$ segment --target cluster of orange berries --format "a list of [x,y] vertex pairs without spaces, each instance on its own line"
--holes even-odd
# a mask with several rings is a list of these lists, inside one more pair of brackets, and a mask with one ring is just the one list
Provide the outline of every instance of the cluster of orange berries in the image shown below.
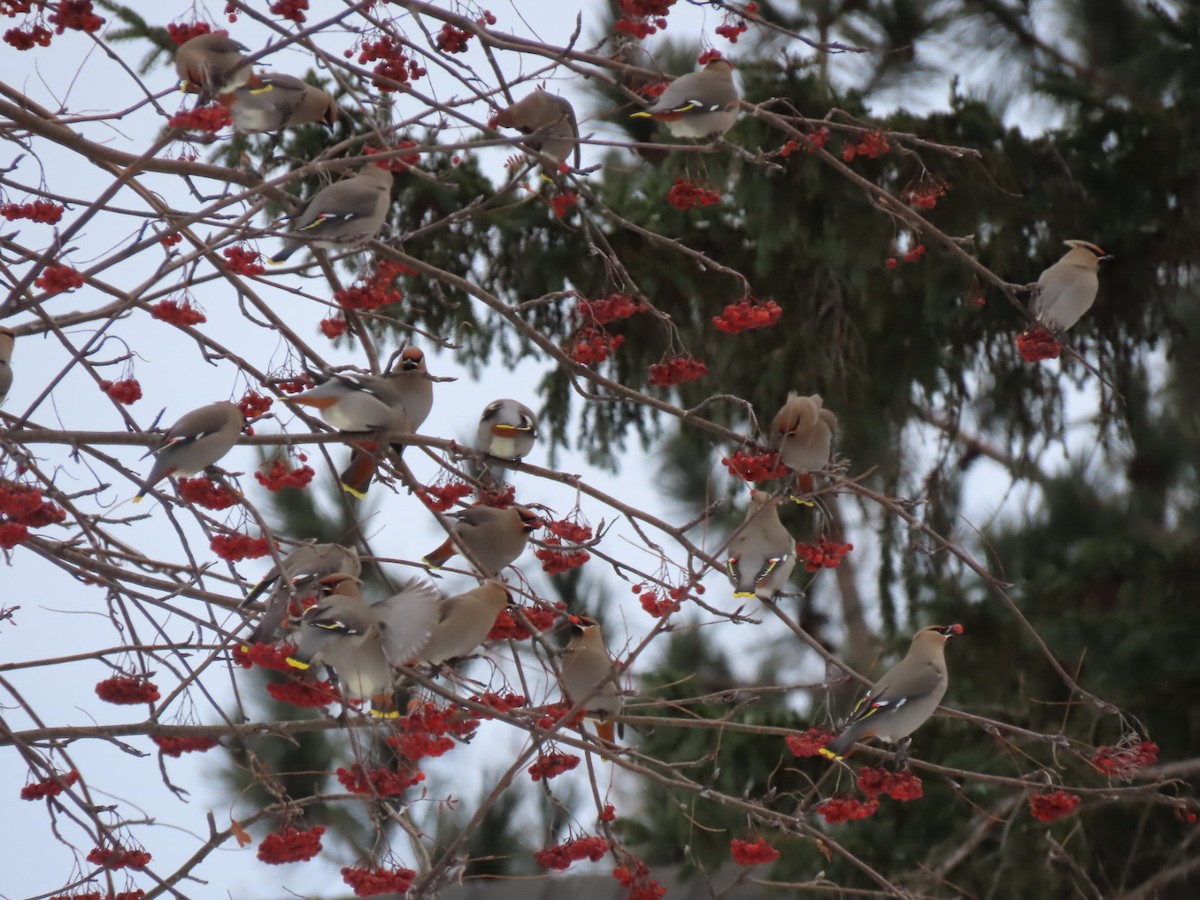
[[324,336],[330,339],[334,339],[344,334],[347,328],[347,321],[341,314],[324,318],[319,324],[319,329]]
[[648,383],[652,385],[669,387],[699,379],[708,373],[707,364],[701,360],[690,357],[679,356],[668,359],[663,362],[650,365]]
[[[374,163],[378,167],[394,171],[404,171],[420,163],[420,153],[416,152],[392,157],[386,160],[381,160]],[[383,260],[379,264],[393,267],[401,272],[411,274],[418,274],[402,264],[391,261]],[[395,148],[399,150],[414,148],[419,146],[416,141],[406,139],[396,143]],[[365,155],[383,154],[387,150],[371,146],[367,146],[363,148]]]
[[233,273],[248,276],[256,276],[265,273],[265,268],[262,263],[262,253],[241,245],[233,245],[225,248],[222,252],[225,258],[225,268]]
[[11,203],[0,205],[0,215],[9,221],[20,219],[26,219],[37,223],[54,224],[61,220],[65,207],[47,200],[40,199],[35,201],[22,204]]
[[270,410],[274,402],[273,398],[255,391],[248,391],[236,404],[247,420],[252,420],[264,415]]
[[229,109],[220,103],[215,103],[175,114],[168,122],[168,127],[186,130],[215,133],[233,123]]
[[515,486],[511,485],[504,488],[499,488],[479,491],[477,505],[501,509],[509,508],[515,500]]
[[749,482],[758,482],[786,477],[789,470],[780,460],[779,455],[774,452],[758,455],[751,454],[738,450],[730,457],[721,460],[731,475]]
[[[500,712],[509,712],[527,705],[528,701],[525,696],[511,692],[501,694],[489,691],[469,698],[475,702]],[[491,717],[484,714],[478,714],[479,719],[490,719]]]
[[580,757],[572,754],[554,752],[540,755],[538,761],[528,767],[527,771],[534,782],[552,779],[577,767],[580,761]]
[[406,895],[417,874],[412,870],[404,868],[391,869],[352,867],[345,867],[340,870],[344,882],[353,889],[355,897],[367,897],[386,894]]
[[196,752],[205,752],[219,745],[219,741],[213,738],[194,736],[157,736],[151,735],[151,740],[159,747],[160,753],[164,756],[179,758],[183,753]]
[[[726,38],[732,43],[737,43],[739,36],[749,30],[745,19],[729,11],[724,23],[715,28],[715,33]],[[741,15],[755,16],[758,11],[758,4],[753,1],[742,6]],[[732,20],[736,17],[736,22]]]
[[183,501],[207,509],[217,511],[226,509],[238,503],[241,497],[230,488],[217,484],[207,477],[202,476],[194,478],[181,477],[177,481],[178,492]]
[[30,784],[22,788],[20,795],[21,800],[32,801],[57,796],[67,788],[75,784],[79,778],[79,773],[75,770],[71,770],[65,773]]
[[160,699],[160,691],[154,683],[145,678],[124,676],[114,676],[96,683],[95,691],[99,698],[110,703],[120,705],[134,705],[142,703],[152,703]]
[[1032,816],[1040,821],[1049,822],[1054,822],[1072,813],[1080,803],[1080,797],[1061,790],[1034,795],[1029,798],[1029,807]]
[[737,303],[726,306],[721,315],[712,318],[713,324],[721,331],[727,333],[739,333],[743,331],[774,326],[782,315],[782,309],[772,299],[762,303],[746,298]]
[[614,336],[590,326],[585,326],[577,331],[570,344],[569,354],[574,361],[585,366],[594,366],[603,362],[624,343],[624,337],[620,335]]
[[578,204],[579,196],[577,192],[569,191],[561,191],[550,198],[550,203],[552,210],[557,218],[562,218],[573,208]]
[[438,512],[443,512],[453,507],[459,499],[470,494],[472,490],[471,486],[464,482],[455,480],[439,485],[431,485],[418,489],[417,494],[427,507]]
[[760,837],[754,842],[732,839],[730,843],[731,856],[736,864],[743,866],[750,866],[772,862],[780,857],[780,852],[768,844],[765,839]]
[[258,558],[266,555],[271,551],[268,538],[252,538],[246,534],[235,533],[228,535],[215,535],[210,542],[210,548],[220,558],[228,562],[237,562],[245,559]]
[[33,25],[26,30],[15,28],[7,30],[3,36],[3,41],[19,51],[29,50],[36,46],[46,47],[50,45],[53,36],[51,32],[41,25]]
[[142,850],[128,850],[118,847],[110,848],[96,847],[91,850],[86,858],[89,863],[110,870],[116,870],[126,868],[136,870],[143,870],[153,858],[149,852]]
[[546,546],[535,551],[535,555],[542,563],[544,571],[550,575],[556,575],[584,565],[590,560],[590,555],[587,551],[580,549],[558,549],[564,546],[560,539],[551,537],[544,541]]
[[714,190],[701,187],[683,178],[677,178],[667,192],[666,197],[667,202],[672,208],[683,211],[719,203],[721,199],[720,193]]
[[322,850],[321,837],[325,830],[324,826],[316,826],[309,830],[298,830],[293,827],[288,827],[267,836],[260,845],[257,852],[257,859],[268,864],[281,864],[304,861],[314,858]]
[[796,545],[797,557],[805,563],[805,569],[809,572],[815,572],[823,568],[836,568],[847,553],[853,550],[853,544],[844,544],[832,541],[822,536],[816,544],[800,542]]
[[99,387],[114,401],[125,405],[129,405],[141,399],[143,394],[140,384],[136,379],[130,378],[117,381],[100,380]]
[[34,282],[34,286],[45,291],[50,295],[56,294],[75,289],[82,286],[85,280],[81,274],[70,266],[61,264],[53,264],[46,267]]
[[666,894],[666,889],[655,880],[651,879],[649,870],[645,863],[638,860],[632,870],[627,866],[616,867],[613,871],[613,878],[630,892],[625,900],[658,900]]
[[[903,254],[901,258],[904,262],[909,263],[919,262],[927,252],[926,246],[919,243]],[[896,268],[900,261],[895,257],[890,257],[885,260],[885,266],[890,269]]]
[[335,292],[334,300],[342,309],[361,311],[371,311],[381,307],[402,302],[404,295],[393,286],[396,280],[401,274],[411,274],[412,270],[401,264],[386,260],[381,260],[377,264],[374,272],[361,283]]
[[581,710],[573,716],[568,719],[567,714],[574,705],[567,701],[561,701],[557,703],[549,704],[542,708],[542,714],[535,723],[538,728],[545,730],[551,730],[561,727],[574,727],[580,725],[585,717],[585,711]]
[[873,816],[880,806],[878,800],[871,800],[863,802],[851,797],[831,797],[817,806],[816,810],[828,824],[834,824],[863,819]]
[[534,856],[536,863],[543,868],[565,870],[575,861],[587,859],[594,862],[599,860],[609,851],[609,843],[607,839],[597,836],[590,836],[567,841],[549,848],[537,851]]
[[1104,746],[1099,747],[1091,763],[1102,773],[1110,778],[1129,779],[1137,772],[1146,767],[1155,763],[1158,759],[1159,747],[1155,742],[1138,740],[1131,745],[1110,747]]
[[578,310],[583,317],[592,321],[599,325],[606,325],[618,319],[628,318],[636,314],[645,312],[645,306],[628,295],[621,293],[614,293],[607,297],[594,300],[584,300],[579,303]]
[[469,41],[473,35],[470,32],[458,29],[445,22],[434,40],[439,50],[449,53],[466,53]]
[[92,0],[60,0],[56,11],[49,16],[49,23],[56,25],[55,32],[61,35],[66,30],[76,30],[88,33],[93,33],[99,30],[103,25],[105,20],[94,13]]
[[398,796],[411,787],[425,780],[425,774],[416,769],[403,773],[384,767],[367,769],[356,763],[349,769],[340,767],[335,771],[339,781],[348,792],[361,795]]
[[[832,135],[827,127],[823,126],[808,136],[810,143],[804,148],[811,154],[816,150],[824,147]],[[785,158],[796,152],[800,149],[800,145],[797,141],[789,139],[779,149],[779,155]]]
[[0,483],[0,515],[4,516],[4,524],[13,524],[28,528],[38,528],[63,522],[67,514],[60,506],[44,499],[40,490],[29,485],[6,481]]
[[210,33],[212,29],[207,23],[198,22],[189,24],[169,23],[166,28],[169,39],[178,46],[182,46],[190,40],[201,35]]
[[930,181],[901,192],[900,199],[919,209],[928,210],[936,207],[938,199],[945,195],[949,189],[948,183],[941,181]]
[[621,16],[614,23],[614,30],[640,40],[667,27],[666,17],[676,0],[619,0],[618,6]]
[[167,247],[172,247],[177,245],[182,242],[183,236],[178,232],[173,232],[163,236],[160,240],[160,245]]
[[818,755],[820,750],[831,742],[835,736],[830,733],[817,728],[810,728],[799,735],[790,735],[785,738],[785,742],[789,750],[797,757],[810,757]]
[[[255,477],[258,482],[272,492],[278,491],[286,488],[299,489],[305,488],[315,476],[315,472],[311,466],[304,464],[297,468],[292,468],[281,459],[274,459],[268,472],[256,472]],[[308,458],[302,453],[299,458],[302,463]]]
[[334,685],[329,681],[303,681],[291,679],[281,682],[272,682],[267,684],[268,694],[275,700],[304,708],[323,708],[339,700],[339,696]]
[[303,25],[306,20],[305,12],[309,7],[309,0],[277,0],[268,7],[270,13]]
[[294,667],[288,664],[287,660],[297,649],[291,645],[279,645],[257,642],[250,645],[240,645],[234,648],[232,652],[233,661],[240,666],[247,669],[257,665],[262,668],[289,673],[295,672]]
[[1041,327],[1037,327],[1030,331],[1023,332],[1016,337],[1016,344],[1021,355],[1026,361],[1033,362],[1058,358],[1062,351],[1062,343],[1052,334],[1047,330]]
[[[385,93],[397,90],[396,84],[404,85],[425,75],[427,70],[405,54],[403,47],[390,36],[384,34],[379,40],[364,42],[360,50],[358,60],[360,64],[379,61],[373,70],[377,77],[373,81],[374,86]],[[353,55],[351,50],[345,52],[347,58]]]
[[864,795],[873,800],[882,793],[898,801],[909,801],[923,797],[923,786],[919,777],[913,772],[907,769],[897,772],[892,772],[884,768],[864,767],[859,770],[857,777],[857,786]]
[[[487,637],[488,641],[507,640],[519,641],[528,639],[532,636],[530,631],[518,622],[510,609],[505,609],[498,615],[492,628]],[[557,611],[540,607],[520,607],[520,611],[533,627],[542,632],[552,628],[558,616]]]
[[886,137],[882,131],[875,131],[867,134],[859,142],[845,144],[842,151],[842,159],[846,162],[852,161],[858,156],[865,156],[873,159],[883,154],[889,153],[891,149]]
[[150,307],[150,311],[153,318],[173,324],[184,326],[191,326],[205,323],[207,319],[203,312],[193,304],[192,299],[188,298],[182,301],[166,299],[157,302]]

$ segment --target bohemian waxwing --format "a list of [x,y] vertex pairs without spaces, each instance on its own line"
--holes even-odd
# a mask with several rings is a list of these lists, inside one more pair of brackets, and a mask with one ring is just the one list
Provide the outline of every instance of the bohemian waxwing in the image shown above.
[[274,642],[277,631],[285,620],[291,600],[313,595],[319,588],[324,577],[340,574],[356,578],[361,574],[361,562],[355,548],[329,543],[317,543],[300,545],[283,558],[282,567],[274,566],[250,592],[243,605],[254,601],[267,590],[271,589],[265,608],[255,628],[246,639],[245,644]]
[[1071,329],[1092,306],[1098,293],[1098,271],[1100,261],[1113,258],[1096,245],[1082,240],[1068,240],[1063,243],[1071,248],[1061,259],[1042,272],[1038,280],[1039,289],[1030,309],[1040,324],[1054,332],[1061,333]]
[[957,624],[948,626],[927,626],[916,633],[905,657],[884,675],[855,705],[844,728],[834,741],[820,751],[821,755],[834,759],[841,759],[846,751],[857,741],[874,737],[889,742],[902,742],[930,718],[945,695],[948,685],[948,676],[945,658],[945,643],[951,637],[963,633],[963,626]]
[[302,214],[293,221],[289,237],[283,248],[270,259],[272,263],[281,264],[307,243],[326,248],[359,246],[374,237],[382,227],[391,203],[392,172],[370,162],[356,176],[333,183],[319,190],[309,202]]
[[786,402],[773,419],[768,437],[770,446],[779,453],[781,461],[789,468],[801,473],[821,470],[830,462],[833,434],[837,427],[837,418],[831,411],[824,409],[821,396],[816,394],[806,397],[790,392]]
[[431,584],[417,580],[390,598],[369,605],[362,597],[356,579],[346,574],[326,576],[327,595],[294,620],[296,648],[288,659],[289,666],[304,670],[321,663],[335,671],[346,695],[353,700],[371,699],[373,715],[394,716],[392,694],[394,678],[393,666],[409,665],[437,622],[439,593]]
[[[473,506],[448,515],[460,520],[452,528],[453,533],[466,547],[477,562],[484,577],[495,578],[501,570],[516,560],[525,549],[531,532],[543,526],[544,522],[531,509],[515,505],[505,509],[499,509],[487,506]],[[439,568],[460,551],[449,537],[444,543],[421,560],[432,568]]]
[[709,61],[702,70],[684,75],[672,82],[651,107],[631,115],[635,118],[653,118],[664,123],[673,136],[688,138],[709,138],[721,136],[734,125],[738,115],[739,95],[733,80],[733,65],[727,60],[719,58]]
[[613,676],[614,662],[607,649],[599,624],[590,618],[579,616],[570,616],[570,639],[562,652],[562,678],[566,696],[571,704],[586,701],[586,715],[596,721],[597,736],[610,744],[615,743],[613,716],[620,714],[623,705],[619,686]]
[[13,380],[13,374],[11,366],[11,360],[14,348],[15,336],[13,331],[4,327],[0,327],[0,406],[6,399]]
[[440,601],[439,618],[427,642],[417,655],[420,661],[436,665],[470,655],[484,641],[494,625],[497,617],[509,602],[509,594],[502,583],[489,579],[483,584],[461,595],[445,598]]
[[235,90],[253,79],[252,65],[242,56],[246,48],[222,32],[211,32],[191,38],[176,50],[175,64],[180,80],[180,90],[199,94],[199,103],[203,105],[211,101],[217,95]]
[[727,573],[733,585],[735,598],[757,597],[768,602],[785,586],[796,564],[796,543],[780,520],[777,508],[783,497],[773,496],[763,491],[752,490],[750,506],[745,521],[728,545]]
[[[342,431],[353,432],[378,431],[384,435],[414,433],[423,423],[431,410],[433,381],[428,377],[423,350],[410,346],[403,350],[395,367],[385,375],[335,375],[311,390],[287,399],[287,402],[318,408],[325,422]],[[354,444],[350,462],[340,477],[342,488],[360,498],[365,496],[375,472],[380,448],[373,441]],[[403,445],[393,444],[399,452]]]
[[244,132],[275,132],[285,128],[317,122],[331,128],[337,119],[338,108],[333,98],[328,92],[301,79],[287,74],[269,72],[258,76],[256,85],[245,85],[220,97],[221,103],[228,107],[236,130]]
[[577,169],[580,165],[580,154],[578,126],[574,110],[569,101],[539,89],[496,115],[496,126],[515,129],[530,137],[523,143],[561,165],[574,150],[574,164]]
[[537,436],[538,417],[527,407],[513,399],[501,399],[491,403],[483,410],[477,432],[476,449],[492,457],[514,461],[522,460],[531,450]]
[[166,477],[176,475],[192,475],[217,462],[235,445],[245,424],[245,418],[238,406],[225,400],[195,409],[181,417],[162,438],[159,444],[151,451],[157,455],[151,470],[134,500],[138,503],[153,486]]

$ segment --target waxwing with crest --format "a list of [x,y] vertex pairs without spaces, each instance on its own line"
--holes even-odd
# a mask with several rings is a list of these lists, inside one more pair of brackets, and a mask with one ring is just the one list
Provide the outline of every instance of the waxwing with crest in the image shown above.
[[168,476],[192,475],[216,463],[235,445],[245,424],[245,417],[239,407],[227,401],[221,401],[192,410],[175,422],[152,451],[156,457],[150,472],[133,501],[138,503],[154,485]]
[[180,91],[199,94],[199,104],[206,104],[218,95],[233,91],[254,79],[251,63],[243,56],[247,48],[231,39],[225,32],[209,32],[190,39],[176,49],[175,66],[180,79]]
[[1065,244],[1071,248],[1062,258],[1041,273],[1037,283],[1038,291],[1031,305],[1031,311],[1040,324],[1054,332],[1061,333],[1071,329],[1094,304],[1099,288],[1098,273],[1100,262],[1113,258],[1096,245],[1082,240],[1066,240]]
[[737,599],[755,597],[769,601],[784,588],[796,564],[796,543],[779,518],[778,507],[783,498],[752,489],[750,495],[751,500],[746,519],[729,543],[726,568]]
[[[451,530],[455,537],[462,542],[479,566],[483,577],[494,578],[504,568],[515,561],[526,548],[530,533],[546,524],[530,508],[514,505],[505,509],[499,509],[487,506],[472,506],[448,515],[458,520]],[[423,558],[423,562],[432,568],[441,567],[460,550],[449,537],[444,543]]]
[[623,707],[620,689],[614,674],[615,664],[607,649],[600,625],[594,620],[584,616],[569,616],[570,635],[567,645],[562,651],[562,680],[566,695],[572,705],[585,701],[587,717],[596,720],[597,736],[610,744],[615,744],[615,724],[613,717],[619,715]]
[[301,215],[294,220],[283,248],[270,259],[271,263],[281,264],[307,243],[326,248],[350,248],[364,244],[378,233],[382,227],[391,203],[392,171],[369,162],[354,176],[331,184],[319,190],[312,198]]
[[664,123],[673,136],[700,139],[718,137],[733,127],[738,116],[739,95],[733,80],[733,64],[726,59],[717,58],[709,61],[698,71],[681,76],[670,84],[653,105],[643,111],[631,114],[635,118],[652,118]]

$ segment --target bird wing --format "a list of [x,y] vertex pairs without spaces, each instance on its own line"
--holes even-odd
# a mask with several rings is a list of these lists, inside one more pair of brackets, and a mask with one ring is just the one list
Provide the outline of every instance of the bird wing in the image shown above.
[[892,676],[896,669],[889,671],[874,688],[866,692],[853,709],[847,722],[847,726],[854,725],[882,712],[899,709],[909,703],[936,690],[942,682],[942,675],[932,666],[921,666],[920,668],[906,672],[903,685],[893,684]]
[[383,626],[382,639],[384,654],[393,666],[407,665],[415,658],[428,639],[439,620],[441,595],[431,583],[418,579],[396,595],[373,606]]

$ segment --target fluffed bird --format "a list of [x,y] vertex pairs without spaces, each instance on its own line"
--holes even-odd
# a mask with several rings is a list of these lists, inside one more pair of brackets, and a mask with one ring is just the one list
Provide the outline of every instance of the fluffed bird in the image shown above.
[[562,681],[567,697],[572,704],[586,700],[586,715],[596,721],[597,736],[611,744],[615,743],[615,724],[612,717],[620,714],[623,705],[619,687],[614,677],[614,662],[607,649],[599,624],[590,618],[579,616],[570,616],[571,636],[562,652]]
[[[493,579],[503,569],[517,559],[525,549],[531,532],[543,526],[543,520],[527,507],[514,505],[503,510],[487,506],[474,506],[449,514],[459,521],[452,528],[452,532],[466,547],[479,566],[482,575]],[[450,538],[421,560],[432,568],[439,568],[460,551],[457,546]]]
[[245,424],[245,418],[238,406],[224,400],[192,410],[175,422],[152,451],[157,456],[149,474],[134,499],[138,503],[151,488],[165,477],[176,475],[192,475],[217,462],[235,445]]
[[960,624],[945,626],[935,625],[925,627],[915,634],[905,657],[878,680],[855,705],[843,729],[833,742],[820,750],[821,755],[833,759],[842,759],[844,754],[856,741],[876,738],[889,742],[902,742],[905,747],[909,736],[930,718],[945,695],[948,685],[948,676],[945,657],[945,645],[950,637],[962,634],[964,629]]
[[427,640],[437,620],[439,593],[430,583],[417,580],[390,598],[370,604],[363,599],[356,578],[339,573],[322,579],[329,593],[295,620],[296,649],[288,659],[288,664],[302,671],[320,663],[334,670],[345,694],[353,700],[371,699],[373,715],[394,716],[392,690],[394,678],[393,667],[407,665]]
[[5,327],[0,327],[0,406],[6,399],[13,380],[13,375],[11,364],[15,340],[15,335],[13,331]]
[[1031,311],[1041,325],[1057,333],[1065,332],[1075,325],[1094,303],[1099,287],[1098,276],[1099,262],[1113,258],[1093,243],[1081,240],[1068,240],[1063,243],[1071,248],[1062,258],[1042,272],[1038,280],[1038,293],[1033,301]]
[[719,58],[709,61],[701,70],[684,75],[672,82],[649,109],[631,114],[635,118],[653,118],[664,123],[673,136],[688,138],[709,138],[721,136],[734,125],[738,115],[739,95],[733,80],[733,65],[728,60]]
[[750,490],[751,501],[745,521],[728,545],[727,573],[734,588],[734,598],[757,597],[768,602],[785,586],[796,564],[796,542],[780,521],[777,507],[783,498],[762,491]]
[[279,265],[307,243],[326,248],[358,246],[373,238],[381,229],[391,203],[392,172],[370,162],[357,175],[331,184],[319,190],[312,198],[301,215],[295,219],[284,247],[270,261]]
[[823,408],[823,401],[820,395],[801,396],[795,392],[790,392],[785,403],[776,414],[772,422],[768,438],[770,446],[779,453],[781,461],[790,469],[803,473],[822,469],[829,463],[832,450],[832,439],[838,423],[837,417],[830,411]]
[[491,403],[483,410],[477,432],[476,449],[493,457],[514,461],[522,460],[531,451],[537,436],[538,417],[527,407],[513,399],[501,399]]
[[483,643],[494,625],[497,617],[509,602],[509,595],[503,584],[494,580],[489,580],[481,585],[460,595],[441,599],[439,606],[439,619],[426,643],[417,655],[420,661],[437,665],[447,661],[467,656]]
[[[427,372],[424,352],[410,345],[402,351],[395,367],[384,376],[336,374],[315,388],[290,398],[286,402],[317,408],[327,423],[342,431],[353,432],[377,431],[383,436],[415,432],[424,422],[433,406],[432,381]],[[371,441],[354,445],[349,464],[340,477],[342,488],[360,498],[364,497],[376,470],[379,447]],[[399,453],[403,445],[392,444]]]
[[219,97],[220,102],[229,109],[235,128],[243,132],[275,132],[288,127],[314,123],[332,127],[338,117],[338,108],[332,96],[324,90],[294,76],[281,73],[268,72],[258,76],[254,85],[244,85]]
[[233,40],[224,32],[211,32],[193,37],[178,48],[175,57],[175,66],[180,79],[180,90],[190,93],[198,93],[201,105],[209,102],[217,95],[235,90],[253,80],[252,66],[243,55],[247,48]]
[[577,120],[572,105],[566,100],[541,89],[537,89],[523,99],[503,110],[495,117],[496,124],[500,127],[516,129],[528,137],[524,144],[561,165],[574,150],[574,164],[577,169],[580,165],[580,152]]
[[246,639],[245,644],[272,642],[287,615],[292,597],[301,598],[314,594],[320,586],[321,579],[334,575],[344,575],[356,578],[361,574],[362,564],[355,548],[331,543],[312,543],[299,546],[282,559],[282,566],[274,566],[248,594],[243,606],[254,601],[267,590],[271,589],[265,608],[254,629]]

